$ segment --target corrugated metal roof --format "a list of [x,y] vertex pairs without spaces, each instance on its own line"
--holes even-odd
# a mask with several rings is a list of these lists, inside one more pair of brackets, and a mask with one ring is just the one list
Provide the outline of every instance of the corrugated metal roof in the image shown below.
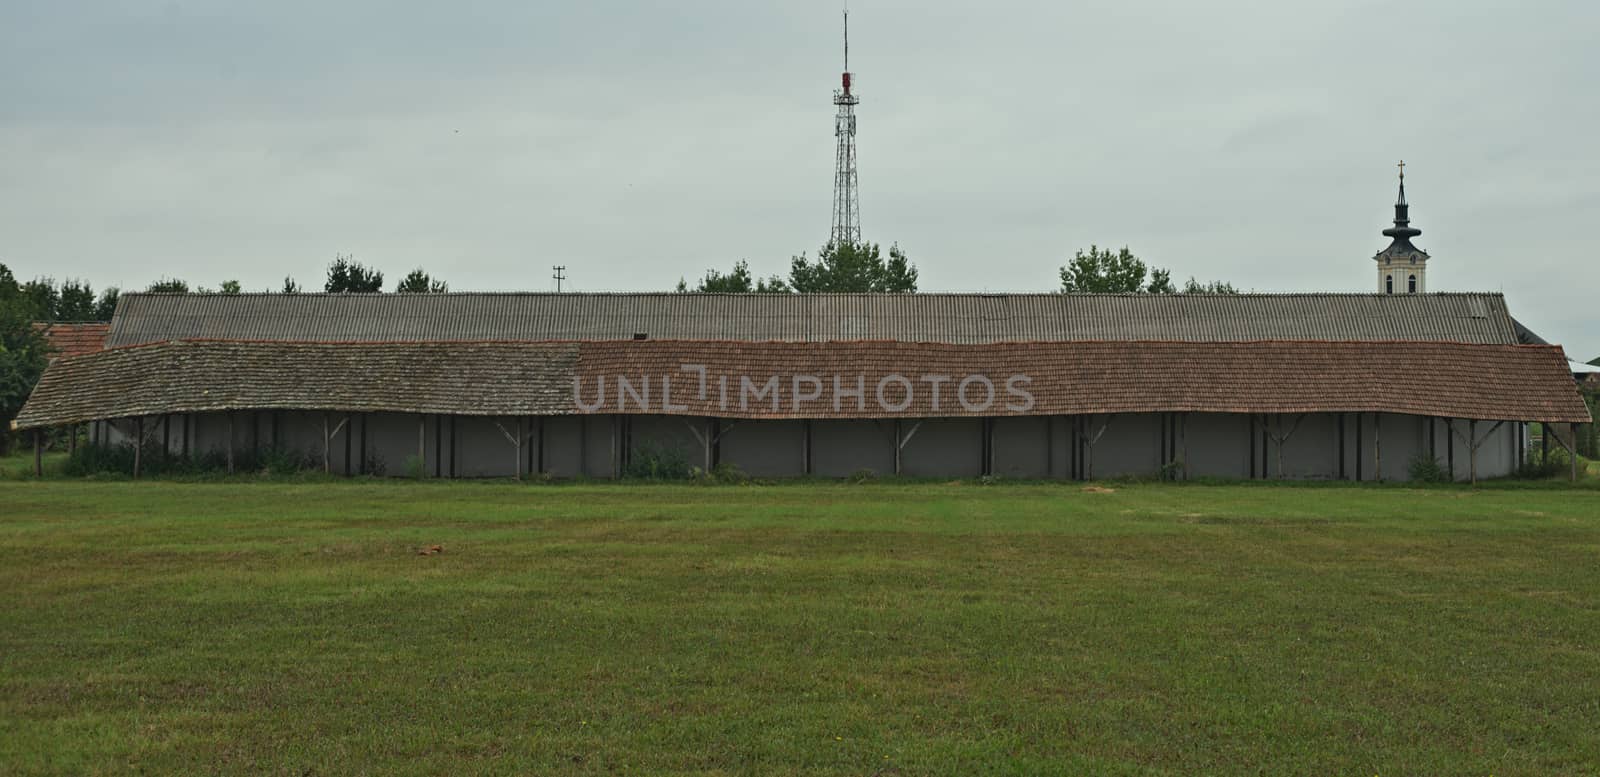
[[1311,340],[1369,341],[1398,340],[1515,344],[1518,338],[1501,294],[1372,295],[1368,294],[1118,295],[1015,294],[875,294],[762,295],[646,293],[586,294],[512,293],[422,294],[128,294],[121,297],[107,343],[111,347],[193,338],[282,341],[579,340],[659,339],[827,342],[857,340],[954,343],[1163,340],[1184,341]]

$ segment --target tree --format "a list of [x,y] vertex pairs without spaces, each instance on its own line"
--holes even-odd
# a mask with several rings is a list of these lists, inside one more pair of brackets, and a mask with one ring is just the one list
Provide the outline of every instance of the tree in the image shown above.
[[1115,253],[1092,244],[1087,254],[1080,249],[1068,265],[1059,269],[1063,293],[1141,293],[1162,294],[1187,293],[1236,294],[1236,289],[1230,284],[1219,281],[1201,283],[1191,276],[1180,292],[1172,283],[1170,270],[1148,266],[1125,246]]
[[149,286],[145,291],[156,293],[189,293],[189,287],[185,281],[178,279],[162,278]]
[[102,291],[95,305],[94,320],[104,322],[109,322],[114,314],[121,291],[116,287],[108,287]]
[[448,284],[442,280],[435,280],[420,268],[412,271],[401,280],[395,289],[395,293],[444,293],[448,291]]
[[1150,280],[1146,287],[1146,292],[1153,294],[1172,294],[1177,292],[1171,280],[1170,270],[1158,268],[1152,268],[1150,272]]
[[96,298],[91,286],[85,281],[70,279],[61,284],[57,298],[57,306],[52,320],[80,322],[96,320]]
[[42,333],[33,326],[37,313],[36,302],[17,284],[9,268],[0,263],[0,457],[9,453],[13,443],[10,424],[43,372],[48,360],[48,345]]
[[1192,276],[1185,284],[1182,293],[1189,294],[1239,294],[1238,290],[1230,283],[1219,281],[1212,281],[1204,283],[1199,282]]
[[897,244],[891,246],[887,260],[881,257],[879,245],[871,243],[831,242],[821,248],[815,263],[808,261],[803,254],[792,259],[789,284],[794,291],[801,293],[856,292],[887,293],[914,293],[917,289],[918,272]]
[[[1087,254],[1080,249],[1068,265],[1060,268],[1061,290],[1066,293],[1137,293],[1147,291],[1145,281],[1148,274],[1148,267],[1125,246],[1115,253],[1107,249],[1099,249],[1097,245],[1092,245]],[[1170,275],[1164,275],[1163,279],[1170,285]]]
[[381,292],[383,280],[382,272],[369,268],[354,260],[352,255],[336,255],[336,259],[329,265],[324,291],[331,293],[368,293]]
[[227,294],[236,295],[241,293],[241,283],[237,280],[226,280],[221,283],[219,290],[220,294]]
[[34,320],[45,321],[53,321],[59,302],[59,295],[53,278],[39,278],[23,284],[20,289],[20,303]]
[[288,294],[296,294],[302,292],[302,288],[291,276],[286,276],[283,282],[281,293]]
[[690,289],[685,281],[680,279],[676,290],[680,292],[725,293],[787,293],[789,288],[782,278],[776,275],[763,279],[755,279],[750,272],[746,260],[738,260],[730,272],[723,274],[714,269],[708,269],[695,288]]

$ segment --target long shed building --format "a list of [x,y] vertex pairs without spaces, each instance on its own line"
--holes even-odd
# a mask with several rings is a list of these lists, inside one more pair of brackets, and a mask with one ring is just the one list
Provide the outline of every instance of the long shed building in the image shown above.
[[1414,459],[1429,456],[1460,479],[1509,475],[1524,456],[1525,423],[1576,424],[1590,422],[1559,346],[1519,344],[1516,326],[1499,294],[1077,295],[1048,294],[786,295],[644,294],[127,294],[121,299],[102,350],[53,363],[15,422],[21,430],[89,424],[92,439],[112,444],[137,440],[171,454],[295,450],[333,473],[454,477],[617,477],[644,457],[672,456],[706,468],[727,464],[760,477],[882,475],[1083,479],[1123,476],[1404,480]]

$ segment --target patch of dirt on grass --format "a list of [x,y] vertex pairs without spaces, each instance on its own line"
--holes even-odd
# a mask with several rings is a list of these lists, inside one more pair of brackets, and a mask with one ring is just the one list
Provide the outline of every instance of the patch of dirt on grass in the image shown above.
[[1095,485],[1090,485],[1082,488],[1081,490],[1083,493],[1104,494],[1116,493],[1116,490],[1111,488]]

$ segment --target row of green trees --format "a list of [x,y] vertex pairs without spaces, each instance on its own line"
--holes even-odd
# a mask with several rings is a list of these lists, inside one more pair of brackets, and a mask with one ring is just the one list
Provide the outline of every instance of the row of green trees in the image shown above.
[[[681,278],[676,289],[680,292],[753,293],[809,293],[842,292],[906,293],[917,292],[918,271],[898,245],[892,245],[885,257],[877,243],[842,244],[830,243],[820,249],[814,262],[803,255],[792,258],[787,279],[776,274],[761,279],[753,275],[746,260],[737,261],[729,272],[710,269],[693,286]],[[1059,269],[1060,291],[1067,293],[1196,293],[1231,294],[1238,292],[1233,285],[1222,281],[1200,282],[1192,276],[1181,289],[1172,283],[1170,270],[1149,267],[1125,246],[1116,252],[1093,245],[1088,251],[1078,250],[1071,261]]]
[[[804,254],[791,258],[788,276],[755,277],[745,260],[737,261],[729,271],[708,270],[694,285],[680,279],[676,289],[681,292],[761,293],[818,293],[841,292],[914,293],[918,286],[918,270],[898,245],[891,245],[886,256],[877,243],[823,245],[813,261]],[[1126,247],[1116,251],[1092,246],[1087,252],[1079,250],[1070,262],[1059,270],[1061,292],[1075,293],[1236,293],[1233,285],[1219,281],[1201,283],[1191,277],[1181,290],[1173,285],[1169,270],[1149,267]],[[19,283],[2,264],[0,270],[32,321],[109,321],[121,292],[112,286],[98,292],[85,280],[41,278]],[[337,255],[328,267],[321,291],[333,293],[373,293],[383,291],[385,274],[346,255]],[[193,286],[183,279],[163,277],[145,288],[148,292],[241,294],[242,284],[236,279],[223,280],[216,288]],[[449,284],[418,267],[402,277],[393,290],[397,293],[447,293]],[[286,277],[278,291],[297,294],[306,290],[294,277]]]
[[[58,289],[54,299],[49,299],[40,289],[41,284],[18,284],[11,271],[0,263],[0,456],[10,454],[13,440],[8,421],[16,416],[46,366],[48,359],[47,344],[42,334],[33,324],[38,318],[38,311],[49,305],[52,310],[60,304]],[[71,305],[84,305],[83,298],[87,295],[91,308],[96,301],[87,284],[73,283],[71,290]]]
[[[108,287],[97,294],[88,281],[70,278],[58,283],[54,278],[44,277],[18,283],[10,270],[0,263],[0,283],[11,289],[9,305],[39,322],[75,322],[110,321],[121,292],[117,287]],[[326,292],[383,292],[384,274],[345,255],[339,255],[329,264],[322,290]],[[240,294],[243,286],[237,279],[224,280],[215,288],[191,284],[183,279],[163,277],[147,286],[144,291],[166,293],[209,293]],[[418,268],[403,276],[394,289],[394,293],[442,293],[448,291],[448,283]],[[293,277],[286,277],[280,291],[284,293],[299,293],[305,290]]]

